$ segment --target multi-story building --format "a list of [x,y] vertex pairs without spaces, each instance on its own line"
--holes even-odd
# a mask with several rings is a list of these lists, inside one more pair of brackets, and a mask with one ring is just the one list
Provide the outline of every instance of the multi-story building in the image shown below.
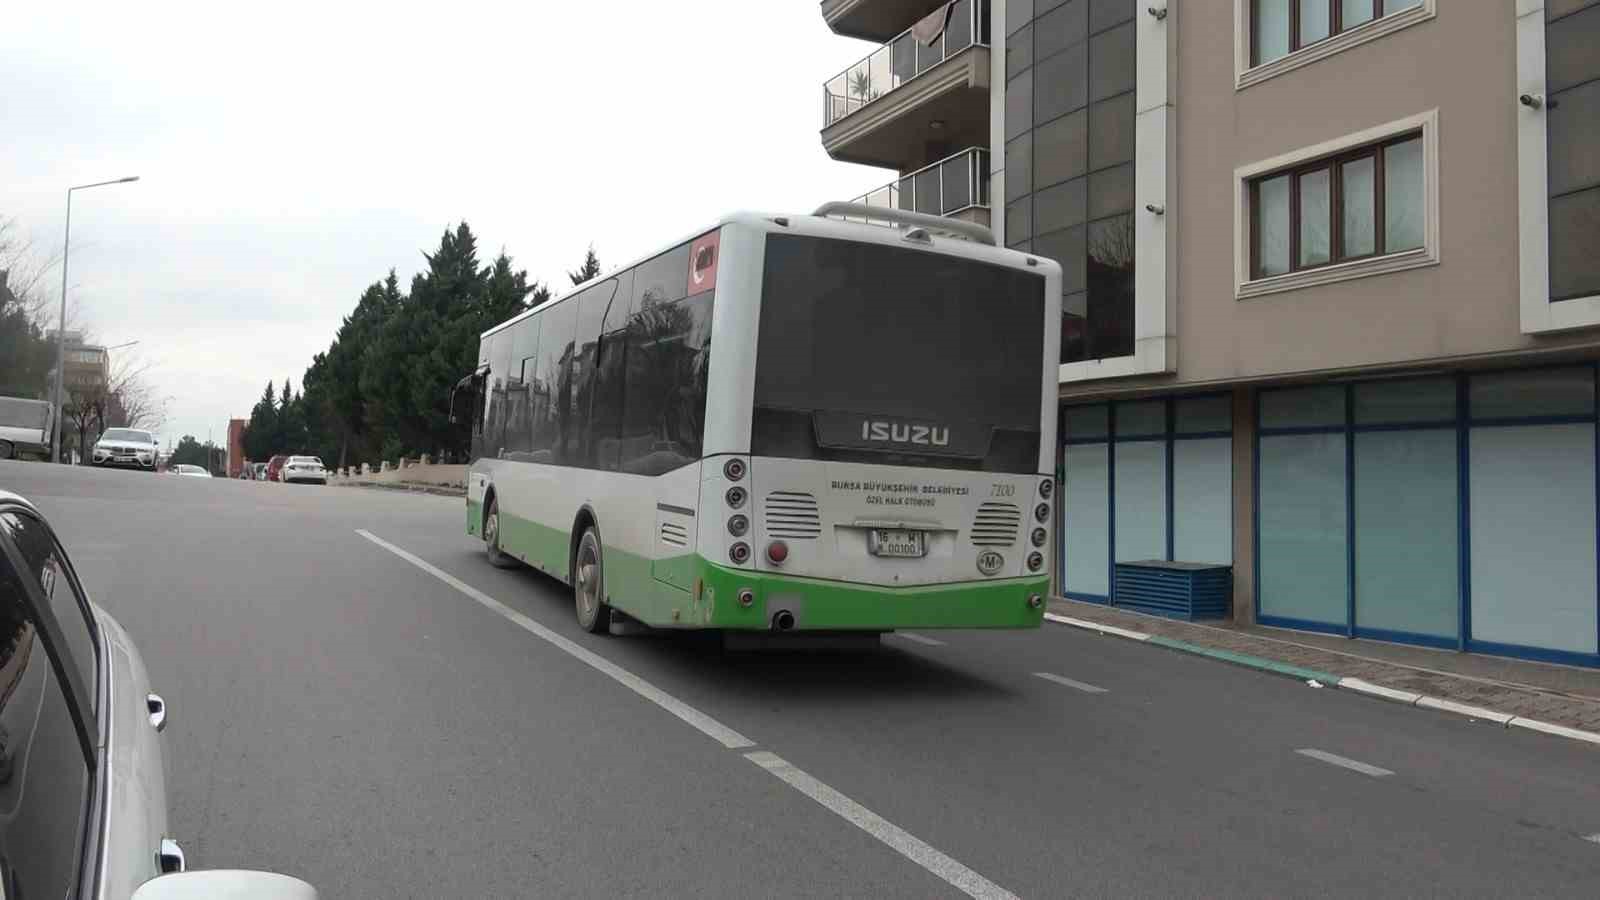
[[230,418],[227,430],[227,454],[225,466],[226,478],[236,478],[240,476],[245,465],[248,461],[243,448],[243,437],[245,429],[248,424],[248,419]]
[[[823,17],[837,32],[888,41],[887,81],[876,56],[829,84],[823,143],[833,157],[896,167],[901,205],[943,148],[988,159],[982,206],[1004,244],[1059,260],[1066,271],[1060,376],[1063,493],[1059,590],[1076,599],[1116,603],[1115,563],[1151,559],[1231,564],[1236,621],[1600,666],[1600,451],[1596,363],[1600,358],[1600,0],[1188,0],[991,0],[964,48],[917,42],[909,69],[901,31],[946,4],[913,0],[823,0]],[[941,132],[971,144],[939,144]]]
[[[109,382],[109,355],[105,347],[86,343],[82,332],[69,330],[65,332],[64,353],[65,361],[63,383],[66,390],[71,391],[75,390],[86,395],[105,391]],[[47,333],[50,343],[55,343],[57,332],[51,331]]]

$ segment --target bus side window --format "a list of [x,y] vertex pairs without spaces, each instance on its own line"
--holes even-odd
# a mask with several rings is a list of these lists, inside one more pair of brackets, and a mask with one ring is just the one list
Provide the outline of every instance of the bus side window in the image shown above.
[[536,349],[539,336],[539,318],[535,316],[523,320],[509,329],[511,344],[507,370],[506,423],[503,441],[508,458],[525,458],[531,447],[532,380],[536,365]]
[[538,362],[538,379],[537,414],[534,420],[532,448],[532,461],[546,463],[559,462],[560,453],[564,449],[565,429],[570,417],[570,409],[572,337],[576,326],[576,303],[563,301],[541,313],[540,339],[537,350]]
[[603,318],[613,304],[618,286],[617,280],[613,278],[585,290],[568,303],[576,303],[578,307],[573,357],[570,426],[566,433],[565,455],[561,461],[568,466],[595,468],[595,450],[590,429],[590,420],[594,402],[595,371]]
[[714,292],[709,291],[688,300],[661,303],[648,296],[641,298],[641,310],[629,319],[621,470],[636,474],[659,475],[698,459],[701,451],[711,335],[710,330]]
[[624,398],[624,379],[627,345],[627,324],[632,299],[633,269],[616,275],[617,288],[601,325],[601,337],[592,380],[589,425],[590,458],[592,467],[615,472],[619,465],[619,450]]

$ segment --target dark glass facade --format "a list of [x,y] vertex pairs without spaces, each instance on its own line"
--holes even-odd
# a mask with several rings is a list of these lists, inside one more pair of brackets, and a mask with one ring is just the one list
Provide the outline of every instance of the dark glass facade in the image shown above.
[[1132,355],[1134,325],[1134,155],[1136,64],[1134,19],[1139,6],[1129,0],[1038,0],[1008,5],[1007,36],[1005,237],[1009,246],[1058,260],[1063,267],[1063,305],[1061,359],[1062,363]]
[[1551,301],[1600,295],[1600,151],[1600,54],[1593,49],[1600,44],[1600,0],[1569,0],[1547,4],[1546,56],[1550,262],[1549,280]]

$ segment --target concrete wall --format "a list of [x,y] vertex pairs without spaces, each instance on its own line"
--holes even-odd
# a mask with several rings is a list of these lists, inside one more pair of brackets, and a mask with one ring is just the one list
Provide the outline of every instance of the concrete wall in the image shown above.
[[[1543,350],[1586,351],[1600,342],[1593,330],[1537,338],[1521,334],[1519,321],[1514,4],[1439,0],[1436,17],[1243,89],[1236,90],[1234,2],[1216,0],[1214,14],[1180,17],[1175,215],[1178,228],[1177,375],[1108,380],[1062,387],[1067,397],[1292,375],[1423,364],[1442,359],[1491,355],[1528,356]],[[1235,299],[1235,169],[1437,108],[1439,148],[1439,263],[1433,266],[1246,299]]]
[[[464,487],[468,466],[464,464],[435,464],[425,465],[415,464],[402,469],[393,469],[381,472],[377,471],[364,475],[354,475],[344,480],[352,482],[391,483],[400,483],[404,482],[440,486]],[[335,476],[334,481],[341,480]]]

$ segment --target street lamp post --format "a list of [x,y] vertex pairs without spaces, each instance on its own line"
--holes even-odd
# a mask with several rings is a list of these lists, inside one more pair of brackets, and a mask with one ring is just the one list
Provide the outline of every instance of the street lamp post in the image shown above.
[[61,426],[62,422],[66,301],[68,278],[68,257],[70,246],[70,217],[72,192],[77,190],[138,181],[140,176],[132,176],[114,180],[70,187],[67,194],[66,222],[63,253],[63,272],[60,311],[58,326],[56,368],[53,395],[52,462],[60,463],[61,455]]

